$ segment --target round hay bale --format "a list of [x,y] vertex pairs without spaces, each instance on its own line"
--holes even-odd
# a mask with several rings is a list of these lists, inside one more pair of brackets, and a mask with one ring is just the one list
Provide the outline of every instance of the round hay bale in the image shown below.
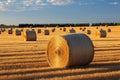
[[16,36],[20,36],[21,34],[21,30],[16,29],[15,34]]
[[64,26],[63,31],[66,32],[66,28]]
[[87,30],[87,34],[91,34],[91,30]]
[[5,28],[1,28],[1,32],[5,32]]
[[100,37],[106,37],[107,36],[107,32],[105,30],[101,29],[102,30],[97,31],[96,35]]
[[55,28],[54,29],[53,27],[52,32],[55,32]]
[[82,27],[80,27],[80,30],[82,30]]
[[13,32],[12,28],[8,30],[8,34],[13,34]]
[[112,29],[108,28],[107,32],[111,32],[111,30]]
[[62,30],[62,28],[59,29]]
[[44,35],[49,35],[50,34],[49,30],[44,30]]
[[40,28],[39,30],[38,28],[37,33],[41,33],[42,32]]
[[27,41],[36,41],[37,38],[35,30],[26,30],[23,35],[24,36],[24,40]]
[[84,34],[70,34],[66,35],[56,36],[51,39],[48,44],[47,51],[47,56],[48,62],[51,67],[63,68],[77,66],[83,66],[87,65],[93,60],[94,54],[94,47],[92,42],[89,37]]
[[98,29],[98,27],[95,28]]
[[76,33],[76,32],[73,28],[68,31],[71,33]]
[[85,26],[82,30],[83,31],[87,30],[86,29]]

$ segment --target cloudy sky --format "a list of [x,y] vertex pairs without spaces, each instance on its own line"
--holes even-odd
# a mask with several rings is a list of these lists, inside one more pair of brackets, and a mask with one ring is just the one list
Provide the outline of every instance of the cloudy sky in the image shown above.
[[86,23],[101,22],[120,22],[120,0],[0,0],[0,24],[12,24],[29,23],[37,23],[35,24],[44,23],[84,23],[82,22]]

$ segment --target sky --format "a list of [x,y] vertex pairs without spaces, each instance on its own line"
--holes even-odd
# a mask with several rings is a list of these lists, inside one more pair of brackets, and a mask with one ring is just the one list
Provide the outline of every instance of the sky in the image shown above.
[[120,22],[120,0],[0,0],[0,24],[12,24],[10,25],[17,24],[44,24],[61,23],[88,23],[105,22]]

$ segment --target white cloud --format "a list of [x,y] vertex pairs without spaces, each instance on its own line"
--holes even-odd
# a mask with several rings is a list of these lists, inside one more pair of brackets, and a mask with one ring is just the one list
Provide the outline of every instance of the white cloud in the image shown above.
[[118,2],[112,2],[109,4],[114,5],[119,5],[120,3]]
[[43,7],[51,5],[58,6],[60,6],[69,5],[73,3],[73,0],[2,0],[4,1],[0,1],[0,11],[17,11],[32,10],[37,10]]
[[47,2],[52,4],[53,5],[60,5],[58,6],[64,5],[68,5],[74,2],[72,1],[74,0],[47,0]]

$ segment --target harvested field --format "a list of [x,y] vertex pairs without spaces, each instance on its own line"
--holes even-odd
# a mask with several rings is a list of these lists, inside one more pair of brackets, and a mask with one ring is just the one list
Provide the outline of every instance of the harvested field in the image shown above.
[[[68,30],[72,28],[66,28],[66,31],[60,30],[59,28],[55,28],[56,30],[57,31],[53,32],[52,31],[53,28],[46,28],[50,30],[50,35],[44,35],[44,28],[41,29],[41,33],[37,34],[37,41],[24,41],[24,40],[23,36],[17,36],[10,34],[7,33],[7,31],[0,34],[0,80],[55,80],[53,79],[60,80],[85,80],[120,80],[120,26],[109,27],[111,30],[111,32],[107,33],[107,37],[105,38],[101,38],[96,36],[96,34],[95,34],[98,29],[95,28],[97,27],[87,27],[85,28],[91,30],[91,34],[87,36],[89,36],[92,40],[94,45],[94,48],[95,52],[93,61],[89,64],[91,65],[84,66],[80,66],[67,68],[59,69],[61,68],[52,68],[48,65],[46,53],[47,45],[50,39],[55,35],[66,34],[70,34]],[[80,27],[77,27],[73,29],[75,29],[76,33],[83,33],[88,34],[84,31],[80,30]],[[99,27],[99,29],[103,28],[102,29],[106,30],[109,28],[105,27]],[[38,29],[39,28],[35,28],[36,33]],[[25,28],[24,31],[26,30]]]

